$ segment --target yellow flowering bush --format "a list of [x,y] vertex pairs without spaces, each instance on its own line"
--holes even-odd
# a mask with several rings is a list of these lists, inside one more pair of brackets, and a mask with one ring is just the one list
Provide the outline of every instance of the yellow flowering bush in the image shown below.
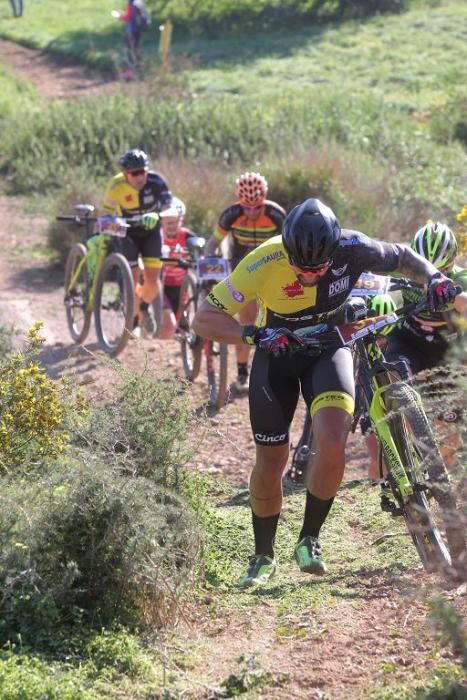
[[27,344],[24,350],[16,352],[0,363],[0,470],[4,472],[9,471],[10,467],[24,463],[31,464],[46,456],[55,456],[62,451],[68,440],[68,436],[65,426],[65,410],[59,387],[46,374],[44,369],[34,358],[39,351],[44,341],[40,334],[42,323],[38,322],[32,326],[27,335]]
[[456,219],[459,223],[456,232],[456,236],[458,241],[460,253],[462,255],[467,255],[467,205],[464,205],[461,211],[457,214]]

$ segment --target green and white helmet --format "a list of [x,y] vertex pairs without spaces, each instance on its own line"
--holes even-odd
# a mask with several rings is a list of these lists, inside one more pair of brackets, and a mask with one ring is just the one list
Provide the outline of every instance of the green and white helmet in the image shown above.
[[[388,314],[396,310],[396,303],[390,294],[379,294],[369,298],[368,303],[368,309],[373,311],[377,315],[383,315]],[[391,324],[379,330],[380,335],[387,335],[392,331],[396,324]]]
[[438,269],[447,267],[453,263],[458,254],[458,247],[455,235],[447,225],[438,222],[436,223],[428,223],[417,231],[411,244],[412,249],[429,261]]

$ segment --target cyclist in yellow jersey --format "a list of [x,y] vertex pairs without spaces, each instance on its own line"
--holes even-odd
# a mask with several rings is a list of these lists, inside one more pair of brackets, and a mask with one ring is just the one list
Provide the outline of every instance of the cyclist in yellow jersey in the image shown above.
[[[293,331],[308,326],[337,322],[345,302],[363,270],[384,274],[398,274],[426,285],[430,306],[435,310],[452,301],[456,293],[456,286],[430,263],[407,246],[376,241],[357,231],[342,230],[332,210],[316,199],[308,199],[296,207],[287,215],[281,236],[275,236],[247,255],[227,278],[215,286],[196,314],[193,325],[196,334],[221,342],[256,346],[250,378],[250,417],[256,448],[256,460],[250,479],[250,502],[252,510],[255,551],[242,582],[243,586],[266,583],[277,569],[274,542],[282,501],[282,476],[289,455],[289,430],[301,391],[313,417],[313,440],[315,455],[312,466],[307,475],[307,495],[303,524],[295,550],[295,557],[301,571],[321,575],[327,571],[321,552],[319,533],[330,509],[344,472],[345,445],[352,420],[355,391],[352,353],[348,347],[326,349],[317,357],[295,354],[304,343]],[[261,304],[262,314],[259,326],[243,326],[233,317],[254,298]]]
[[[286,215],[284,210],[276,203],[266,199],[268,184],[266,180],[261,174],[252,172],[245,172],[236,179],[235,191],[238,201],[224,210],[220,216],[217,227],[213,235],[207,242],[205,252],[207,256],[215,254],[222,241],[229,237],[232,244],[231,258],[232,270],[245,255],[273,236],[281,232],[282,225]],[[237,379],[235,385],[236,390],[240,393],[247,393],[249,384],[248,362],[250,351],[248,345],[236,346],[237,362]],[[251,324],[255,322],[257,310],[256,303],[253,301],[239,311],[239,316],[241,324]]]
[[[161,257],[161,238],[159,212],[169,206],[172,200],[172,195],[164,178],[158,173],[149,169],[149,158],[145,152],[139,149],[130,149],[123,154],[119,160],[122,170],[110,180],[107,186],[102,204],[103,210],[107,213],[121,216],[128,218],[135,217],[135,224],[131,225],[123,244],[123,253],[128,260],[132,270],[139,307],[135,322],[135,335],[139,335],[139,325],[143,326],[150,335],[156,331],[152,302],[161,291],[160,275],[162,266]],[[144,268],[144,283],[139,285],[140,271],[137,260],[141,256]]]

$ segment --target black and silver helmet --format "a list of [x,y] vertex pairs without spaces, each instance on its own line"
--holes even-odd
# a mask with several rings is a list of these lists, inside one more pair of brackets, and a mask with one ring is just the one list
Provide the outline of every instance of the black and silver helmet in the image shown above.
[[282,236],[284,247],[289,257],[290,262],[303,269],[318,267],[331,259],[338,246],[341,235],[341,229],[338,221],[332,210],[317,199],[311,198],[306,200],[291,210],[284,221]]
[[149,163],[149,158],[147,154],[142,150],[138,149],[129,149],[119,158],[119,163],[124,170],[132,170],[144,168],[147,168]]

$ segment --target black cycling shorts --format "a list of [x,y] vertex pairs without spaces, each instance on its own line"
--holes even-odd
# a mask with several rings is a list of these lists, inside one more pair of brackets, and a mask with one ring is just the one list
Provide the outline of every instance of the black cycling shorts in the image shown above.
[[164,285],[164,309],[170,309],[175,315],[178,312],[180,303],[180,297],[181,285]]
[[307,357],[295,356],[291,359],[285,358],[274,358],[271,354],[256,349],[252,365],[250,377],[250,420],[254,438],[256,444],[273,446],[287,443],[289,439],[289,432],[298,401],[300,392],[309,408],[315,397],[328,392],[341,392],[348,395],[353,402],[355,395],[354,372],[352,353],[348,347],[324,351],[317,359]]
[[135,228],[129,230],[122,242],[122,250],[123,254],[127,259],[131,267],[137,266],[140,254],[146,267],[161,267],[162,263],[160,262],[162,245],[161,235],[159,227],[158,228],[148,231]]
[[443,364],[449,347],[447,343],[443,342],[428,342],[419,338],[409,331],[402,329],[396,329],[389,334],[387,345],[384,351],[385,359],[390,362],[394,362],[402,359],[407,362],[410,372],[414,375],[423,370],[429,369]]

